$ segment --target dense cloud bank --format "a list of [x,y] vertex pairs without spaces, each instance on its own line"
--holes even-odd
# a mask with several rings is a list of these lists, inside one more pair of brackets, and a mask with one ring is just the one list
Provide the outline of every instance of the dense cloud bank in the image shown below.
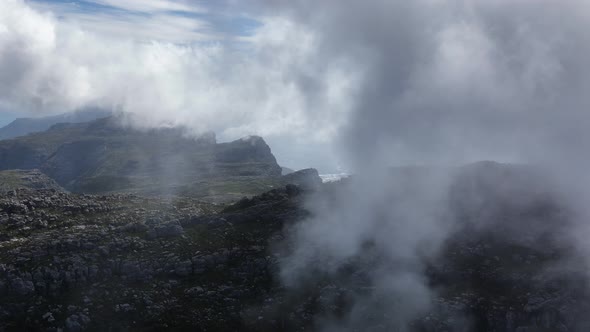
[[[178,44],[165,40],[139,40],[123,34],[119,37],[85,30],[71,22],[58,20],[55,13],[39,12],[22,0],[7,0],[0,3],[0,110],[39,113],[57,113],[89,106],[105,108],[119,112],[140,114],[133,119],[135,125],[147,127],[182,124],[198,132],[214,130],[221,139],[234,139],[251,133],[277,139],[278,144],[286,146],[297,142],[328,143],[345,118],[341,115],[346,108],[352,78],[337,64],[323,67],[320,72],[308,67],[306,59],[315,54],[314,37],[308,32],[294,28],[294,24],[283,18],[273,17],[263,18],[265,25],[248,37],[240,37],[231,43],[201,42]],[[314,74],[317,94],[312,101],[308,99],[292,73],[304,71]]]
[[[578,158],[578,147],[586,138],[587,127],[589,38],[587,34],[588,5],[581,1],[558,3],[554,1],[368,1],[358,2],[254,1],[248,10],[264,24],[251,35],[231,44],[215,43],[173,44],[167,41],[148,41],[89,32],[49,13],[41,13],[20,0],[8,0],[0,4],[0,35],[1,107],[6,111],[64,112],[89,105],[138,114],[142,126],[185,124],[199,131],[212,129],[229,138],[252,133],[272,137],[283,147],[294,141],[298,147],[322,143],[321,149],[342,146],[350,152],[347,167],[358,168],[355,161],[380,158],[382,163],[451,162],[481,159],[528,160]],[[302,148],[302,152],[318,159],[321,154]]]

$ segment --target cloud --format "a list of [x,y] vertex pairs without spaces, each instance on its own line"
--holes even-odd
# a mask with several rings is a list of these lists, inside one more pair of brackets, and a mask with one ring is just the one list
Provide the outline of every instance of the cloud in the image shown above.
[[347,2],[344,9],[331,0],[313,5],[304,1],[259,2],[258,9],[235,8],[237,15],[257,18],[261,25],[248,36],[234,37],[234,43],[213,42],[218,35],[208,19],[174,14],[179,12],[211,12],[202,3],[169,1],[93,1],[97,5],[118,9],[88,12],[63,3],[56,5],[32,1],[33,8],[60,9],[54,14],[34,10],[23,1],[9,0],[1,3],[2,105],[13,110],[60,112],[89,104],[145,114],[143,126],[159,123],[186,123],[200,130],[207,127],[220,131],[222,137],[254,133],[273,137],[287,136],[304,145],[336,142],[350,155],[349,165],[378,156],[385,165],[424,162],[455,162],[482,159],[511,160],[543,160],[547,148],[571,159],[581,154],[570,153],[566,140],[585,141],[588,118],[582,110],[588,107],[587,80],[588,37],[583,33],[588,23],[587,6],[576,0],[560,6],[551,1],[518,1],[508,6],[506,2],[420,0],[413,3]]
[[129,11],[133,11],[147,13],[152,13],[166,11],[172,11],[196,13],[203,13],[208,11],[205,8],[199,5],[195,1],[189,2],[185,2],[166,0],[89,0],[89,2],[97,4],[121,9]]
[[586,5],[577,0],[563,5],[550,1],[517,1],[509,6],[506,2],[466,1],[422,1],[408,3],[373,1],[358,3],[349,0],[343,6],[330,1],[312,5],[306,1],[275,2],[274,12],[287,13],[292,20],[314,32],[320,46],[319,56],[310,60],[329,65],[335,57],[345,58],[363,73],[364,82],[360,85],[346,137],[351,139],[347,144],[359,146],[354,152],[366,151],[378,155],[383,154],[381,149],[366,150],[366,146],[385,145],[394,158],[421,160],[451,160],[487,157],[504,159],[539,151],[539,139],[547,144],[554,143],[547,133],[568,132],[573,123],[570,118],[588,106],[589,98],[583,92],[589,84],[585,74],[588,51],[586,35],[582,34],[588,24]]
[[[6,110],[43,113],[56,113],[87,106],[94,106],[139,114],[136,126],[187,125],[196,131],[215,130],[222,139],[232,139],[248,134],[258,134],[269,138],[280,137],[284,150],[278,145],[275,150],[280,154],[295,143],[309,146],[310,142],[328,142],[345,119],[342,115],[345,110],[354,77],[336,58],[333,65],[313,67],[305,61],[315,52],[314,37],[308,32],[281,18],[262,18],[263,24],[253,35],[242,38],[240,46],[221,43],[177,43],[139,38],[132,32],[123,35],[124,27],[113,27],[112,33],[101,33],[102,28],[88,29],[69,20],[59,20],[51,13],[38,11],[19,0],[7,0],[0,4],[0,83],[1,87],[0,98]],[[313,76],[314,87],[302,88],[301,83]],[[171,33],[164,24],[159,30],[165,35]],[[89,22],[103,18],[85,14]],[[183,19],[177,19],[174,24],[182,30]]]
[[234,38],[219,31],[208,21],[206,9],[193,3],[185,4],[175,1],[158,0],[140,1],[113,1],[105,0],[70,2],[49,2],[40,0],[30,3],[35,9],[54,13],[59,15],[60,20],[90,32],[98,33],[116,38],[124,37],[147,42],[154,40],[175,43],[191,43],[213,41]]
[[[311,32],[316,50],[305,60],[311,68],[321,68],[342,61],[347,71],[356,73],[346,120],[336,133],[343,150],[359,176],[356,181],[334,197],[310,203],[313,217],[296,227],[292,240],[293,251],[283,262],[284,282],[296,288],[315,275],[334,275],[353,259],[364,259],[367,246],[383,258],[368,270],[373,292],[356,300],[357,308],[365,308],[367,312],[387,313],[389,329],[404,331],[415,316],[429,309],[429,302],[434,293],[424,281],[425,262],[437,256],[438,248],[452,233],[455,220],[447,215],[443,204],[448,198],[450,173],[444,171],[419,178],[408,188],[404,187],[406,176],[392,177],[384,168],[390,165],[423,164],[455,165],[482,159],[531,163],[545,168],[548,183],[553,183],[566,197],[565,203],[578,212],[569,239],[587,256],[587,243],[573,240],[589,234],[587,201],[590,194],[586,173],[590,163],[587,152],[590,139],[590,96],[586,92],[590,85],[590,48],[588,4],[582,1],[441,1],[429,0],[407,1],[301,1],[259,2],[268,15],[281,15],[298,27]],[[418,305],[401,308],[373,301],[373,294]],[[312,100],[316,76],[302,76],[308,79],[296,81]],[[344,317],[345,327],[351,330],[363,326],[361,317]]]
[[[88,5],[9,0],[2,3],[2,99],[3,108],[57,112],[91,104],[145,114],[145,123],[188,123],[200,129],[210,127],[229,137],[248,133],[276,137],[276,142],[294,141],[310,147],[321,143],[330,148],[333,141],[350,155],[348,165],[380,155],[383,163],[454,162],[481,159],[512,160],[543,159],[547,145],[557,152],[566,139],[576,134],[581,142],[587,117],[580,110],[588,106],[586,65],[588,38],[583,33],[588,20],[585,5],[576,0],[559,7],[552,1],[535,2],[520,0],[509,6],[504,2],[421,0],[413,3],[347,2],[344,8],[331,1],[311,5],[306,2],[264,1],[249,9],[224,1],[223,11],[233,10],[234,17],[255,17],[261,25],[246,36],[227,36],[211,18],[214,10],[200,2],[158,1],[93,1],[102,10],[89,11]],[[281,155],[288,149],[286,142],[276,148]],[[311,147],[304,154],[316,154]],[[16,21],[23,14],[23,22]]]
[[242,37],[251,35],[260,24],[255,17],[246,14],[240,5],[225,0],[212,2],[204,1],[156,0],[137,1],[133,0],[120,1],[104,0],[80,0],[70,1],[31,0],[26,4],[40,11],[54,13],[59,20],[75,25],[87,31],[110,35],[116,38],[125,37],[147,42],[154,40],[179,44],[186,44],[220,42],[231,44],[239,42]]

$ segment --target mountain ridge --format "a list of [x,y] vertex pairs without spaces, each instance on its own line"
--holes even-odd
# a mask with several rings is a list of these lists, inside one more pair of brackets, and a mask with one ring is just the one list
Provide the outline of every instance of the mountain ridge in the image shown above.
[[225,143],[217,143],[214,133],[206,133],[198,137],[190,137],[180,128],[168,128],[140,130],[120,125],[116,118],[108,117],[87,122],[55,124],[45,131],[0,141],[0,170],[22,169],[26,170],[39,169],[69,191],[84,193],[100,193],[126,191],[155,194],[182,194],[200,197],[229,195],[233,199],[238,199],[244,195],[257,194],[281,184],[281,170],[271,150],[262,137],[252,136]]

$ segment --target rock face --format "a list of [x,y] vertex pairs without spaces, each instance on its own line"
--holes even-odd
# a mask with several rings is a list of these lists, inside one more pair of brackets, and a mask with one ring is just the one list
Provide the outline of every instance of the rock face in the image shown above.
[[[104,118],[87,123],[54,125],[47,131],[9,140],[0,141],[0,170],[19,169],[39,169],[67,189],[74,192],[95,193],[130,191],[152,194],[174,194],[179,193],[201,197],[213,197],[234,192],[249,195],[260,193],[272,188],[273,179],[280,177],[281,171],[268,145],[259,137],[250,137],[232,142],[217,144],[214,135],[208,134],[196,139],[187,137],[181,129],[137,130],[121,127],[114,118]],[[256,184],[246,188],[241,193],[239,188],[244,182]]]
[[[369,280],[376,267],[395,269],[396,265],[375,265],[383,258],[369,246],[357,257],[353,257],[342,270],[332,274],[310,273],[309,279],[298,287],[284,287],[280,275],[279,264],[290,249],[289,232],[311,213],[304,208],[306,199],[334,193],[342,185],[355,185],[353,178],[345,182],[321,186],[314,192],[292,185],[271,190],[261,195],[244,199],[230,206],[211,205],[188,198],[161,199],[127,194],[97,196],[73,194],[52,190],[18,189],[0,193],[0,330],[49,330],[53,331],[140,330],[288,331],[321,330],[329,320],[341,329],[376,331],[389,331],[394,322],[380,309],[396,310],[390,299],[379,298]],[[500,165],[474,165],[459,171],[449,203],[462,221],[441,249],[440,257],[428,262],[425,277],[435,291],[430,309],[414,319],[407,331],[588,331],[590,306],[584,265],[558,237],[565,217],[561,207],[546,197],[513,185],[512,175],[523,176],[522,170]],[[512,192],[517,187],[526,198],[513,203],[501,200],[506,190]],[[472,210],[466,200],[492,200],[495,204],[483,204]],[[503,189],[489,188],[503,178],[507,181]],[[371,302],[354,303],[368,294]],[[363,326],[351,325],[358,318]]]
[[[215,160],[217,169],[225,174],[231,175],[236,174],[244,176],[255,176],[259,175],[276,176],[280,176],[282,171],[275,158],[272,154],[270,148],[262,138],[258,136],[250,136],[228,143],[223,143],[215,145]],[[235,165],[241,165],[239,168]]]

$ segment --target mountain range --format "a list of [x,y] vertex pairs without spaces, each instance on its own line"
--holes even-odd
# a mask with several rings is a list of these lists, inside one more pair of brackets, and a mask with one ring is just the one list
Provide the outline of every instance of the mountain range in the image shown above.
[[[68,191],[82,193],[132,192],[153,195],[184,195],[211,201],[233,201],[245,196],[258,194],[284,184],[285,179],[296,179],[298,174],[281,177],[282,170],[263,138],[256,136],[245,137],[231,142],[217,143],[215,133],[204,133],[197,137],[188,135],[182,128],[169,128],[142,130],[122,126],[116,117],[108,117],[80,123],[60,123],[52,125],[48,130],[0,141],[0,170],[40,170]],[[319,177],[313,181],[319,182]]]

